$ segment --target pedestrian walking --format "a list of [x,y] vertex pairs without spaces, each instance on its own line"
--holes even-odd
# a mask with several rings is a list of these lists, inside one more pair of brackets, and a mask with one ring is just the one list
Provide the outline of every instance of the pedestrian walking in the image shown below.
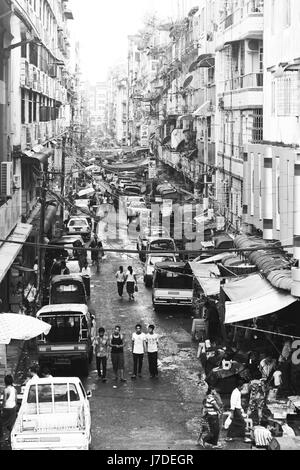
[[137,279],[136,275],[133,271],[133,269],[130,265],[127,269],[126,278],[125,276],[126,282],[126,289],[129,297],[129,301],[132,300],[134,300],[134,293],[137,289]]
[[137,375],[142,378],[142,369],[143,363],[144,353],[146,349],[146,335],[142,331],[142,326],[138,323],[135,327],[135,331],[132,335],[132,350],[134,366],[134,370],[131,378],[136,380]]
[[4,378],[5,388],[3,394],[3,402],[1,418],[1,427],[0,425],[1,441],[8,430],[8,437],[4,438],[6,442],[10,442],[10,434],[14,425],[17,415],[16,409],[17,405],[17,392],[13,384],[13,377],[10,375],[6,375]]
[[228,429],[228,433],[226,441],[231,441],[235,438],[243,438],[245,442],[251,442],[251,440],[245,438],[246,428],[246,424],[245,420],[243,416],[243,411],[241,401],[241,391],[243,387],[244,382],[240,379],[238,379],[236,388],[232,392],[230,401],[231,417],[231,423]]
[[120,266],[115,276],[117,280],[117,284],[118,294],[122,299],[124,287],[126,277],[123,268],[123,266]]
[[81,274],[84,284],[86,292],[87,298],[90,298],[90,289],[91,271],[87,261],[86,259],[81,270]]
[[98,378],[102,378],[102,382],[106,382],[107,363],[109,343],[109,338],[105,331],[104,327],[100,327],[98,331],[98,335],[95,339],[94,344],[95,353],[96,357],[96,365],[98,373]]
[[146,335],[146,344],[148,356],[148,361],[150,376],[152,378],[154,378],[158,376],[158,368],[157,364],[158,356],[158,335],[154,332],[155,326],[153,325],[149,325],[148,328],[148,332]]
[[115,380],[118,380],[118,374],[120,371],[120,378],[121,382],[126,382],[126,379],[124,377],[124,351],[125,343],[124,336],[120,332],[121,328],[120,326],[116,326],[113,333],[110,338],[111,356],[112,363],[115,376]]

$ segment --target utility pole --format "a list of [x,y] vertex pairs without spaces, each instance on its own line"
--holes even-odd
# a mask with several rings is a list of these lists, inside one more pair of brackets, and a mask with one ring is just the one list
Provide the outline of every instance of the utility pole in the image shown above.
[[127,145],[129,146],[131,145],[130,130],[130,54],[128,51],[128,72],[127,91]]
[[45,162],[43,170],[43,180],[41,190],[41,198],[40,196],[41,205],[40,224],[39,243],[38,264],[39,268],[38,285],[39,299],[42,300],[43,289],[43,285],[44,263],[44,257],[45,251],[43,247],[44,243],[44,230],[45,220],[46,204],[46,200],[48,180],[48,162]]
[[[66,149],[66,135],[63,135],[62,140],[62,163],[61,172],[62,170],[61,177],[61,194],[63,200],[65,193],[65,169]],[[64,204],[62,204],[61,211],[61,219],[63,225],[64,219]]]
[[204,142],[204,185],[203,206],[203,210],[207,210],[209,206],[209,198],[208,193],[209,195],[208,188],[207,176],[208,166],[208,134],[207,121],[206,119],[205,132],[204,130],[205,135]]

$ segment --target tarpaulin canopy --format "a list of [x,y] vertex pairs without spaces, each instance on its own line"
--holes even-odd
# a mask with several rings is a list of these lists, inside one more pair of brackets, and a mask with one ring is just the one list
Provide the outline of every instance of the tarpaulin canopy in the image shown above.
[[242,279],[234,279],[223,286],[224,291],[231,301],[225,303],[225,324],[233,323],[247,320],[276,312],[290,305],[298,300],[298,299],[285,292],[280,291],[276,289],[266,280],[258,274],[254,274]]
[[203,291],[206,296],[213,295],[218,295],[220,291],[220,278],[216,277],[220,275],[219,268],[214,264],[201,264],[197,262],[189,262],[190,266],[194,275],[201,287]]
[[10,268],[18,254],[24,246],[22,245],[26,240],[30,233],[33,227],[31,224],[20,223],[16,227],[12,233],[8,238],[7,241],[2,244],[0,248],[0,257],[1,261],[0,270],[0,282],[1,282]]

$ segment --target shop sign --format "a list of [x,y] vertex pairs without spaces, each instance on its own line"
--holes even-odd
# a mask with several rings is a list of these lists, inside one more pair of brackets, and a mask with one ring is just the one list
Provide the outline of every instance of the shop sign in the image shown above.
[[144,147],[149,147],[149,126],[144,124],[141,125],[141,131],[140,129],[141,135],[141,146]]
[[154,160],[150,160],[148,166],[148,178],[151,179],[155,179],[156,177],[156,161]]

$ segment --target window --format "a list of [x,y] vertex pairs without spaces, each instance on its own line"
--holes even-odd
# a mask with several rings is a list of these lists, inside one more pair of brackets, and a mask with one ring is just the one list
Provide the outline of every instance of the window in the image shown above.
[[32,99],[33,99],[32,95],[33,95],[32,91],[30,90],[28,94],[28,122],[31,123],[32,123],[32,113],[33,109],[32,105],[33,103]]
[[273,36],[276,28],[275,27],[275,21],[276,17],[275,12],[275,0],[271,0],[272,4],[271,5],[271,33]]
[[298,72],[285,72],[285,76],[276,80],[277,84],[276,97],[276,110],[278,116],[289,116],[294,115],[294,116],[299,114],[299,93]]
[[32,118],[33,122],[36,122],[37,120],[37,94],[35,93],[33,93],[32,110]]
[[291,0],[285,0],[284,4],[285,6],[285,27],[290,27],[291,25]]
[[274,115],[275,115],[275,111],[276,93],[276,83],[274,79],[271,84],[271,114]]
[[26,120],[25,115],[25,91],[23,88],[21,91],[21,123],[24,124],[25,124]]

